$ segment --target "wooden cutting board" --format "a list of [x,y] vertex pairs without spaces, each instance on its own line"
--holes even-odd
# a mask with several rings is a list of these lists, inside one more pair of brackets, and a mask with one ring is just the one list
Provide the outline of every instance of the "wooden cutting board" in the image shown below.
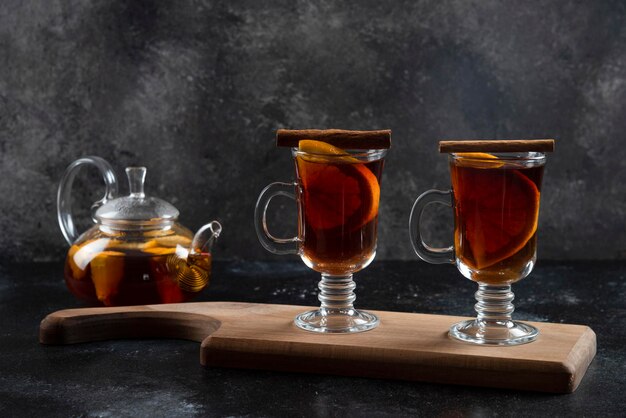
[[192,303],[106,308],[91,308],[64,310],[48,315],[40,325],[40,343],[45,344],[68,344],[124,338],[179,338],[201,342],[200,363],[206,366],[243,368],[397,379],[562,393],[572,392],[577,388],[596,352],[596,335],[588,326],[532,322],[542,332],[535,342],[513,347],[488,347],[459,342],[447,337],[447,330],[454,323],[466,318],[448,316],[374,311],[382,321],[379,327],[367,332],[347,335],[319,334],[300,330],[292,323],[295,315],[311,308],[300,306],[223,302]]

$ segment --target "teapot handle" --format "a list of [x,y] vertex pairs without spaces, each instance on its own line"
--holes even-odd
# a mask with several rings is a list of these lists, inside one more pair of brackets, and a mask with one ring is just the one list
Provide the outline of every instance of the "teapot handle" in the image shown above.
[[95,223],[95,211],[107,201],[116,197],[118,193],[118,186],[117,179],[110,164],[102,158],[95,156],[86,156],[75,161],[67,167],[58,189],[57,198],[57,213],[59,225],[64,236],[70,246],[80,236],[75,227],[71,212],[72,206],[72,200],[71,195],[73,183],[77,173],[82,165],[92,165],[99,169],[105,183],[105,193],[103,197],[92,205],[91,210],[92,218]]

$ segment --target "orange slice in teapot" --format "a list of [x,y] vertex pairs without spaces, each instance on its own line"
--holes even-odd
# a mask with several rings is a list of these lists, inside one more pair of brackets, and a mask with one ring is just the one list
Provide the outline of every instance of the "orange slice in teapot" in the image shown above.
[[106,306],[114,306],[112,298],[118,293],[118,287],[124,276],[124,253],[115,251],[103,251],[95,256],[90,263],[92,279],[94,284],[98,300]]
[[76,255],[80,248],[81,247],[75,244],[70,247],[67,256],[67,264],[68,264],[72,274],[72,278],[76,280],[82,280],[86,275],[86,263],[83,268],[79,266],[76,259],[75,260]]

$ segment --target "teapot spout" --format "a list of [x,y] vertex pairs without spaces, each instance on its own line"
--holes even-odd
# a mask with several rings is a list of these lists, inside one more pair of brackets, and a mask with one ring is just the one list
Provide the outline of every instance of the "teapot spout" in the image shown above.
[[194,254],[211,253],[213,244],[222,232],[222,225],[217,221],[212,221],[199,229],[194,236],[189,251],[190,254]]
[[191,293],[197,293],[206,287],[210,279],[212,260],[212,246],[222,231],[222,227],[220,223],[216,221],[212,221],[199,229],[192,240],[186,259],[182,258],[175,258],[177,264],[173,269],[176,273],[176,279],[180,288],[185,291]]

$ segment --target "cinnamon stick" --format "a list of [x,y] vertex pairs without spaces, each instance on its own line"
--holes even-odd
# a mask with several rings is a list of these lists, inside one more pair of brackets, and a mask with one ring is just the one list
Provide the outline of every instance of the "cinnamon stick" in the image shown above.
[[281,147],[297,147],[300,140],[308,139],[313,140],[319,140],[344,149],[388,149],[391,145],[391,130],[381,130],[363,131],[351,130],[329,129],[325,130],[313,129],[295,130],[279,129],[276,134],[276,146]]
[[468,152],[553,152],[555,148],[555,139],[527,139],[525,140],[447,140],[439,142],[439,153]]

